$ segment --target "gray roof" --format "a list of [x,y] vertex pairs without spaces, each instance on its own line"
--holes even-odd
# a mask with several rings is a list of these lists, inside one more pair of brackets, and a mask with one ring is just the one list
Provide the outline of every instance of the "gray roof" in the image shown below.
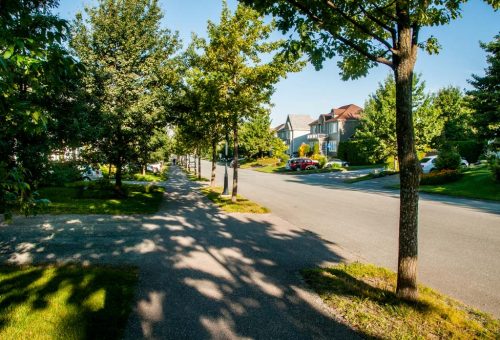
[[314,120],[308,115],[289,114],[287,120],[289,120],[292,128],[294,130],[308,130],[310,129],[309,124]]

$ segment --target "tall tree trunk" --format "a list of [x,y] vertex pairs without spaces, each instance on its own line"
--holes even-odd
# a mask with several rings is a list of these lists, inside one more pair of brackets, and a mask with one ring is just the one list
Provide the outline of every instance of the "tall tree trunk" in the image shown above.
[[418,299],[417,281],[418,237],[418,195],[420,168],[416,153],[413,122],[412,103],[413,70],[416,58],[416,46],[412,49],[412,31],[409,25],[400,24],[398,28],[399,34],[399,55],[394,56],[394,68],[396,87],[396,127],[398,147],[398,157],[400,172],[400,208],[399,231],[398,272],[396,295],[400,298],[407,300],[414,300]]
[[234,149],[233,153],[234,155],[233,160],[234,158],[233,171],[233,186],[231,200],[234,203],[238,202],[237,201],[238,178],[238,127],[236,121],[233,126],[234,144]]
[[122,189],[122,160],[121,156],[118,156],[116,164],[115,185],[115,190],[120,196],[123,195],[124,195],[124,193]]
[[187,168],[188,172],[191,172],[191,167],[190,156],[189,154],[185,157],[187,158],[186,162],[187,160]]
[[194,158],[194,175],[196,176],[198,175],[197,160],[198,154],[197,156],[197,151],[195,151]]
[[216,156],[217,158],[216,149],[216,143],[214,139],[212,142],[212,159],[211,176],[210,185],[211,187],[215,187],[216,171]]
[[200,151],[198,148],[198,179],[201,180],[201,160]]
[[143,176],[147,173],[146,172],[147,165],[145,165],[143,164],[141,168],[141,172]]

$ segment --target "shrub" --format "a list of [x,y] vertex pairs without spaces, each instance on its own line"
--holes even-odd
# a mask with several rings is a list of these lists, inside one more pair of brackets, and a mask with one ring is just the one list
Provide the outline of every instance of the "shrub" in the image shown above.
[[81,179],[81,172],[76,162],[53,162],[49,164],[49,169],[44,177],[42,179],[40,184],[50,186],[60,185],[66,183],[77,181]]
[[350,141],[340,142],[338,146],[337,157],[348,162],[351,165],[366,165],[371,163],[367,154],[361,142],[357,140],[353,140],[355,141]]
[[319,167],[320,169],[324,167],[327,162],[327,157],[323,155],[316,154],[312,156],[311,159],[316,160],[319,162]]
[[302,143],[298,149],[299,157],[304,157],[308,154],[310,150],[310,146],[308,144]]
[[283,154],[278,155],[279,162],[278,165],[283,166],[284,166],[289,159],[290,158],[289,155],[285,154],[286,153],[281,153]]
[[438,170],[442,170],[447,169],[454,170],[459,168],[461,163],[461,159],[460,155],[456,149],[456,147],[449,146],[445,146],[440,150],[436,159],[435,165]]
[[314,143],[313,151],[313,155],[318,155],[320,154],[320,150],[319,143],[317,142]]
[[495,181],[500,182],[500,162],[498,159],[494,159],[494,160],[490,162],[490,167]]
[[466,159],[469,163],[473,163],[477,162],[480,156],[484,150],[485,144],[481,142],[473,140],[467,140],[463,141],[456,141],[451,143],[457,148],[460,155]]
[[430,174],[422,174],[420,182],[421,185],[439,185],[454,182],[460,179],[464,175],[457,170],[441,170],[441,171],[429,173]]

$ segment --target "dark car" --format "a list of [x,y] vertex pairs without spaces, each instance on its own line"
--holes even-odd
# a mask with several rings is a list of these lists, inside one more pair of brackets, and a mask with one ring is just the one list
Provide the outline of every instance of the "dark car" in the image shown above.
[[318,161],[307,158],[293,158],[289,160],[288,160],[286,165],[286,169],[294,171],[300,171],[305,170],[318,169],[319,167],[319,163]]

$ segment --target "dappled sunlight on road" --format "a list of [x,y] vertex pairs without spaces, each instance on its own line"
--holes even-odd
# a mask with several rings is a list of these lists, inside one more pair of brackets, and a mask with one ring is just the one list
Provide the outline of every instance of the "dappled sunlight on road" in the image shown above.
[[137,265],[140,270],[139,289],[133,313],[126,331],[126,338],[269,338],[326,338],[355,336],[350,329],[336,321],[315,297],[305,289],[298,273],[301,268],[342,261],[341,249],[330,242],[326,242],[312,232],[300,229],[273,215],[224,214],[194,191],[197,184],[186,182],[182,175],[173,173],[167,189],[164,209],[153,216],[42,216],[26,219],[17,217],[12,225],[1,227],[0,259],[4,261],[43,262],[70,262],[124,264]]

